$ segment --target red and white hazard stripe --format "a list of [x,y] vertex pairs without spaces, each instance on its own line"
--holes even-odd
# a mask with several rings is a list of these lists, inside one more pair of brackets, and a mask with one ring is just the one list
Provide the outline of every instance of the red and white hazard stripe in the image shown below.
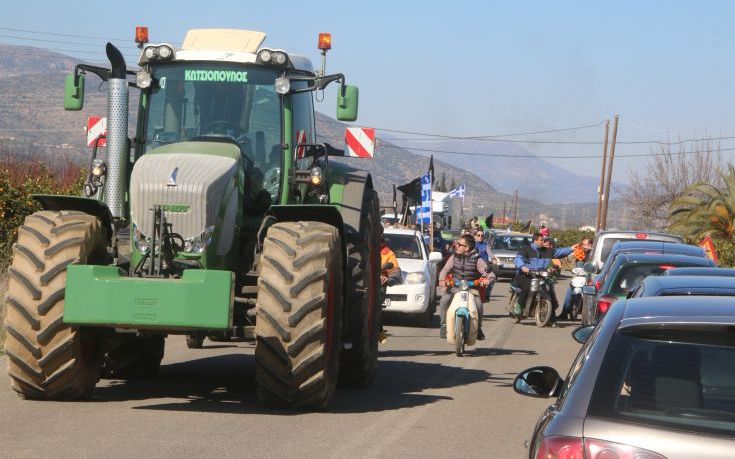
[[296,140],[297,145],[296,150],[297,159],[301,159],[304,157],[306,148],[300,145],[306,144],[306,131],[304,130],[297,131]]
[[[87,122],[87,146],[94,146],[97,139],[102,136],[106,136],[107,118],[98,116],[89,116]],[[100,147],[106,147],[106,138],[102,138],[97,145]]]
[[374,158],[375,134],[375,128],[369,128],[351,127],[346,129],[345,135],[346,155],[351,157],[368,158]]

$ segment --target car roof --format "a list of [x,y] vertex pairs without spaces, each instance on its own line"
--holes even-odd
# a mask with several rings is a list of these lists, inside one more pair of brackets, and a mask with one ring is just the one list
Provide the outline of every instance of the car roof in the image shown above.
[[644,281],[645,288],[662,289],[695,288],[735,288],[735,277],[707,276],[649,276]]
[[666,271],[665,276],[677,277],[678,276],[716,276],[720,277],[731,276],[735,277],[735,269],[731,268],[709,267],[677,267]]
[[617,251],[638,250],[645,250],[647,249],[668,252],[702,253],[703,249],[697,246],[675,242],[656,240],[639,240],[621,240],[615,243],[611,250],[611,254]]
[[533,235],[529,233],[516,232],[512,231],[511,232],[505,231],[500,231],[492,233],[492,236],[497,237],[501,236],[520,237],[532,237]]
[[624,253],[617,256],[616,264],[652,263],[689,263],[700,266],[714,266],[714,262],[707,258],[698,257],[678,254],[652,254],[630,253]]
[[650,236],[667,237],[676,239],[681,240],[682,237],[662,232],[641,230],[639,231],[621,231],[611,230],[609,231],[602,231],[598,233],[596,237],[600,237],[612,235],[631,235],[644,234],[650,237]]
[[407,235],[420,236],[420,232],[416,230],[407,229],[395,228],[385,228],[383,232],[384,234],[388,234]]
[[623,314],[617,329],[645,325],[649,325],[659,328],[665,324],[675,324],[679,325],[694,324],[706,324],[735,325],[735,303],[731,297],[721,296],[665,296],[661,297],[644,297],[625,300]]

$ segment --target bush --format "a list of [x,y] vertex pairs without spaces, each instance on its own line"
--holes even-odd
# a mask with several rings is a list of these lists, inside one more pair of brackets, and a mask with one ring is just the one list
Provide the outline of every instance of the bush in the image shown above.
[[[40,209],[40,205],[31,196],[35,194],[79,195],[85,177],[83,171],[75,165],[70,165],[59,171],[53,171],[41,163],[27,163],[10,158],[0,161],[0,322],[4,318],[5,304],[5,288],[7,284],[6,270],[12,256],[12,248],[17,239],[18,227],[22,225],[26,216]],[[4,329],[0,328],[0,353],[5,339]]]

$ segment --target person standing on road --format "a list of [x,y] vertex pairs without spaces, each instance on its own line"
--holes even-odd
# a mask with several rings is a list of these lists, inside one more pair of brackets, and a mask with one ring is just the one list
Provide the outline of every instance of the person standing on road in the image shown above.
[[531,280],[527,273],[532,270],[545,270],[549,264],[551,259],[563,258],[571,254],[575,246],[557,249],[553,249],[548,253],[543,253],[543,235],[538,232],[533,234],[531,244],[522,246],[515,258],[516,274],[512,283],[522,290],[517,298],[514,309],[514,313],[519,316],[522,314],[530,288]]
[[[381,306],[386,295],[387,287],[401,282],[402,278],[401,271],[395,253],[392,251],[383,238],[381,241],[381,267],[380,280],[381,284],[380,288],[381,292]],[[379,335],[379,342],[384,345],[387,340],[386,332],[381,321],[381,329]]]
[[[445,288],[445,292],[440,301],[440,338],[446,338],[446,316],[453,297],[459,290],[457,287],[447,288],[446,279],[449,274],[452,273],[455,284],[460,280],[476,281],[481,278],[488,279],[487,268],[487,264],[479,255],[475,247],[475,242],[473,237],[469,235],[461,235],[456,242],[456,252],[450,257],[439,275],[439,286]],[[482,302],[478,300],[478,331],[477,340],[484,340],[485,338],[482,328],[482,321],[483,311]]]

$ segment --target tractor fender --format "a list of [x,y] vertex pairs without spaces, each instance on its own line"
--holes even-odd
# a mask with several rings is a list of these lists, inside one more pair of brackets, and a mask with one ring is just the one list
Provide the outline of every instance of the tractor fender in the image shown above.
[[367,171],[357,170],[347,171],[343,177],[343,189],[341,194],[341,198],[338,202],[332,201],[332,204],[339,210],[344,224],[345,236],[349,242],[361,243],[359,231],[361,224],[363,199],[366,188],[372,189],[373,187],[371,175]]
[[98,200],[83,197],[73,196],[36,194],[31,197],[38,202],[44,210],[57,211],[78,211],[98,217],[102,223],[108,243],[111,242],[113,233],[113,218],[110,209],[105,203]]

